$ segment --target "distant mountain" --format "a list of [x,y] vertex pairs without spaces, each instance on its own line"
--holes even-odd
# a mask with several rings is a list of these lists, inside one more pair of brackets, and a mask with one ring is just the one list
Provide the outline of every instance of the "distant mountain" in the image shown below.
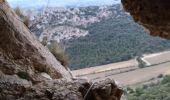
[[48,6],[47,5],[47,3],[49,7],[78,7],[93,6],[109,5],[116,4],[120,4],[120,0],[63,0],[65,1],[61,0],[7,0],[10,4],[13,7],[20,6],[22,8],[26,8],[24,9],[31,8],[40,8]]
[[110,6],[97,6],[79,7],[68,7],[70,8],[62,7],[50,7],[44,12],[40,11],[36,16],[35,14],[34,21],[33,19],[30,27],[31,29],[40,39],[42,42],[43,37],[47,36],[49,39],[49,41],[54,40],[60,41],[62,40],[66,40],[82,36],[84,36],[88,35],[89,32],[85,28],[89,25],[93,23],[99,22],[110,18],[124,16],[120,14],[124,14],[126,13],[121,13],[122,11],[121,5],[114,5]]

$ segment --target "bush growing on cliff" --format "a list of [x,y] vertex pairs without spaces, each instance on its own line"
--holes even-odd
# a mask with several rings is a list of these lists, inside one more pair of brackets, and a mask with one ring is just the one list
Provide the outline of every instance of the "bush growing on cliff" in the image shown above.
[[54,41],[52,41],[50,45],[48,47],[50,51],[55,57],[59,62],[60,60],[60,62],[64,67],[68,67],[68,56],[66,55],[64,50],[58,42]]
[[30,21],[30,17],[23,14],[22,9],[21,11],[20,7],[16,7],[14,10],[15,12],[20,18],[24,24],[28,27],[29,27]]
[[30,23],[30,18],[28,16],[24,16],[23,21],[24,25],[25,24],[28,28]]

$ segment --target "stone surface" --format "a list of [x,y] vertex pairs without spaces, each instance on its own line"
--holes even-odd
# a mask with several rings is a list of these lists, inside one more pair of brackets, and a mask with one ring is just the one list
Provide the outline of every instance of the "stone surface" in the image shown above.
[[[0,100],[17,100],[15,99],[24,100],[80,100],[83,98],[81,94],[78,90],[78,88],[81,84],[74,82],[68,82],[64,79],[52,80],[47,80],[39,83],[35,85],[31,84],[32,83],[26,80],[21,79],[16,76],[6,75],[2,75],[1,73],[0,80]],[[71,87],[67,87],[70,85],[71,85]]]
[[20,20],[18,16],[11,9],[6,2],[2,2],[4,3],[0,3],[0,70],[4,73],[8,75],[12,75],[20,73],[28,73],[28,75],[32,80],[37,74],[38,73],[45,72],[49,74],[53,79],[63,78],[67,78],[67,79],[71,78],[69,73],[55,58],[48,50],[48,49],[43,46],[37,39],[28,29]]
[[154,36],[159,36],[168,39],[170,39],[170,1],[168,0],[122,0],[122,3],[126,11],[130,12],[130,13],[133,17],[136,22],[142,25],[147,29],[148,29],[150,34]]
[[[22,79],[21,79],[15,75],[6,75],[2,73],[0,73],[0,100],[45,100],[84,100],[83,98],[92,84],[92,83],[83,82],[77,81],[67,81],[66,79],[46,80],[42,81],[37,84],[33,84],[29,81]],[[97,83],[92,87],[85,100],[120,100],[121,96],[123,92],[120,88],[118,88],[114,81],[110,80],[104,80],[104,81]]]
[[90,87],[92,88],[91,89],[85,99],[86,100],[120,100],[123,93],[123,91],[117,86],[113,80],[107,79],[105,80],[103,80],[99,82],[93,83],[95,84],[91,87],[91,86],[92,84],[92,83],[90,84],[86,83],[82,85],[84,86],[79,88],[79,89],[81,92],[83,96],[85,96],[87,92],[87,91]]

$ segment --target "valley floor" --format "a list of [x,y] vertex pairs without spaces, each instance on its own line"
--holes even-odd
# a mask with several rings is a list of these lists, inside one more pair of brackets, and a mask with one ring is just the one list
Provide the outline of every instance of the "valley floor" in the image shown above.
[[73,71],[72,72],[74,76],[83,77],[87,77],[91,80],[95,82],[96,81],[101,81],[99,80],[110,78],[116,80],[120,85],[124,86],[131,85],[147,81],[157,77],[161,74],[165,75],[170,74],[170,51],[166,51],[166,52],[157,53],[146,55],[144,55],[143,59],[149,63],[151,64],[145,68],[138,68],[137,65],[137,61],[134,59],[124,62],[117,63],[106,65],[89,68],[82,69]]
[[93,67],[76,70],[73,70],[72,72],[73,76],[81,76],[91,74],[100,73],[113,70],[117,70],[120,69],[118,70],[122,69],[134,66],[137,66],[138,65],[138,61],[137,63],[136,59],[131,59],[133,60],[130,60],[122,62],[115,63],[104,65]]

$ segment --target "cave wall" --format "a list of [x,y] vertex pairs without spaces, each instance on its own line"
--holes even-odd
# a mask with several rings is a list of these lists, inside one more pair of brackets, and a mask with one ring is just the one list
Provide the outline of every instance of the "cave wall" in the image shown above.
[[168,39],[170,39],[170,0],[121,0],[122,3],[125,10],[130,13],[136,22],[143,26],[147,29],[148,29],[149,33],[154,36],[159,36]]

